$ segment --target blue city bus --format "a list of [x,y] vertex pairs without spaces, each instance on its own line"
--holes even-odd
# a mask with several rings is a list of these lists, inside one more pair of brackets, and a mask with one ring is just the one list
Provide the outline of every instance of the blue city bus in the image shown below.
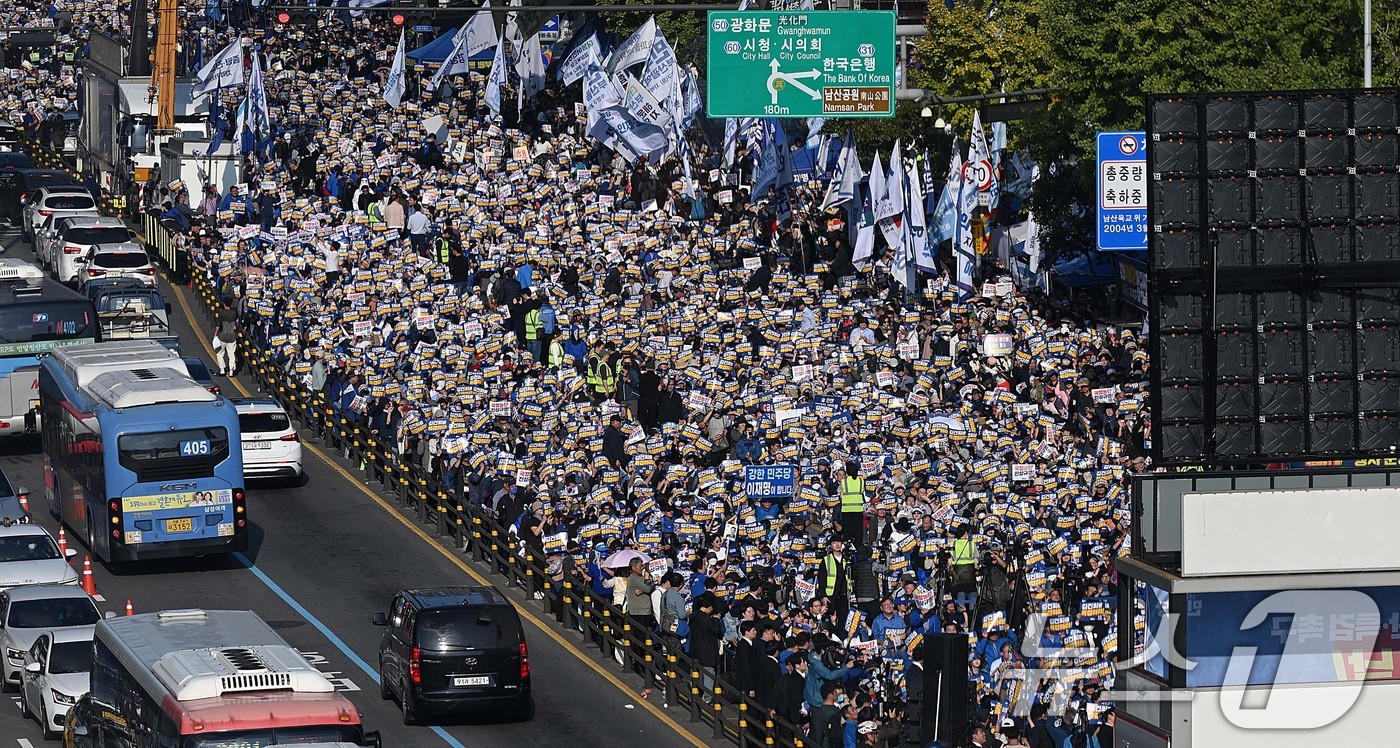
[[247,549],[248,537],[239,424],[235,406],[192,380],[180,358],[156,340],[125,340],[62,348],[42,362],[39,379],[46,494],[51,511],[100,559],[116,562],[237,552]]
[[40,359],[59,347],[92,343],[98,338],[99,326],[93,303],[85,297],[55,281],[47,279],[41,270],[16,258],[0,258],[0,435],[17,435],[36,432],[39,428],[37,379]]

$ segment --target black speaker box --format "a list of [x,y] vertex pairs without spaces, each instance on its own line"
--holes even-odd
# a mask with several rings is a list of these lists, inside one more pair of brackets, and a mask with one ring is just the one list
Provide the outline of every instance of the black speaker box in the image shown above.
[[969,644],[967,634],[928,633],[923,638],[924,670],[923,713],[921,723],[922,735],[920,745],[936,740],[943,741],[950,745],[964,745],[969,738],[969,717],[973,710],[968,676]]

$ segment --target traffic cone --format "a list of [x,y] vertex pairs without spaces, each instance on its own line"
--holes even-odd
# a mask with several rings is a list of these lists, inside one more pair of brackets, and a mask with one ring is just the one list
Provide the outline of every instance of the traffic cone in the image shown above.
[[127,599],[126,603],[125,612],[125,616],[130,616],[134,615],[133,605],[131,599]]
[[81,580],[81,586],[84,591],[91,596],[96,596],[99,594],[96,588],[91,566],[90,556],[84,556],[84,565]]
[[65,530],[61,525],[58,537],[58,545],[61,553],[66,559],[68,548]]

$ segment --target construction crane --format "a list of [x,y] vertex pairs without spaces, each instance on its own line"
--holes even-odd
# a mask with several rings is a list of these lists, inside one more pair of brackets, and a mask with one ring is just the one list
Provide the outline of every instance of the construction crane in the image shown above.
[[[179,0],[158,0],[156,43],[151,70],[151,81],[149,90],[157,106],[156,134],[175,134],[176,54],[179,36]],[[145,0],[134,0],[139,4]]]

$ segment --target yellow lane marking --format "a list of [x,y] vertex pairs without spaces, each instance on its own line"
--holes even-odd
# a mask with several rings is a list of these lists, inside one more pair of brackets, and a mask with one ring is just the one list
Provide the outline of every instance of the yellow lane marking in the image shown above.
[[[357,478],[314,445],[303,441],[303,448],[308,449],[332,469],[448,560],[479,583],[485,585],[495,585],[458,556],[456,552],[447,548],[399,512],[381,497],[369,489]],[[635,699],[635,691],[564,637],[553,624],[547,624],[525,607],[517,606],[518,611],[541,631],[628,696]],[[701,741],[657,706],[644,699],[636,699],[638,703],[697,748],[704,748],[707,744]],[[191,326],[202,333],[182,288],[176,284],[168,283]],[[203,334],[195,335],[212,358],[217,359],[210,343]],[[245,397],[254,397],[236,378],[229,379]]]

